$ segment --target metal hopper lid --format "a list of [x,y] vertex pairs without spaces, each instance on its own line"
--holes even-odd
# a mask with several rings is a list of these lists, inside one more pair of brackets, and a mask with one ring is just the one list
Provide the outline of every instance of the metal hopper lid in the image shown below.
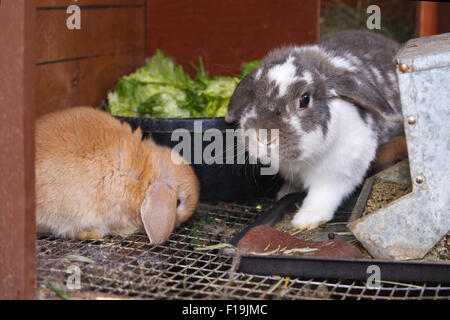
[[443,34],[419,38],[409,40],[399,51],[395,59],[399,65],[403,64],[409,67],[409,70],[403,72],[410,72],[426,70],[434,68],[438,68],[450,65],[450,33]]

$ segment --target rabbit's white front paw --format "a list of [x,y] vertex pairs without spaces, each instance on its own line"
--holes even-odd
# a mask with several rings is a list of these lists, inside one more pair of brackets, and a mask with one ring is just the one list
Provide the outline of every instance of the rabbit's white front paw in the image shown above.
[[292,226],[298,229],[312,229],[316,228],[321,224],[326,222],[330,220],[329,215],[324,213],[323,211],[319,210],[299,210],[294,217],[292,221]]

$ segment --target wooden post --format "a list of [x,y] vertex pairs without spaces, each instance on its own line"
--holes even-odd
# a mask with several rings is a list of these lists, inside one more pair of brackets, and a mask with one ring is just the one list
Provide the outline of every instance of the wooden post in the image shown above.
[[423,37],[433,35],[438,33],[438,2],[432,2],[418,1],[416,8],[416,37]]
[[35,230],[34,157],[34,75],[35,71],[34,48],[35,0],[1,0],[0,5],[0,154],[0,299],[33,299],[35,295],[36,282],[35,243],[36,235]]

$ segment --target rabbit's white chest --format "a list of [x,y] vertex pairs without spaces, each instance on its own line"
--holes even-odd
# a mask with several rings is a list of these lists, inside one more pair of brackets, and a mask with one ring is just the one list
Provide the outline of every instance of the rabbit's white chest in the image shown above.
[[337,183],[350,192],[361,182],[375,155],[377,144],[377,137],[371,126],[371,119],[367,117],[366,122],[360,117],[355,105],[340,99],[336,99],[330,102],[330,109],[331,115],[327,135],[323,134],[320,128],[302,136],[300,146],[302,153],[299,159],[295,161],[280,162],[280,173],[285,180],[298,187],[309,189],[311,185]]

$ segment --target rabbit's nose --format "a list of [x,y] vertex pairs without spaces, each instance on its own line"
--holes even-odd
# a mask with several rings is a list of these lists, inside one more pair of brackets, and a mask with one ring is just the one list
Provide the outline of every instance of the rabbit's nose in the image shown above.
[[278,135],[272,135],[271,136],[270,131],[265,133],[260,131],[256,136],[258,142],[263,144],[269,146],[273,144],[277,144],[279,139]]

